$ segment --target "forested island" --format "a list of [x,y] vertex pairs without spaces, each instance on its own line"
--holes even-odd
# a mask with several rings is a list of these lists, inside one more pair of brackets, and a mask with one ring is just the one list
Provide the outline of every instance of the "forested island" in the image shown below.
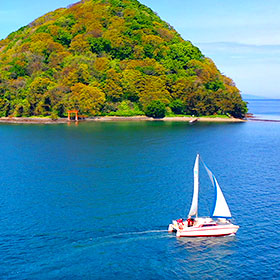
[[50,12],[12,33],[5,39],[0,41],[0,117],[25,117],[34,116],[49,117],[53,119],[67,116],[67,110],[75,109],[85,116],[134,116],[146,114],[153,117],[191,115],[197,116],[226,115],[242,119],[247,111],[246,103],[242,100],[240,92],[231,79],[220,73],[212,60],[206,57],[190,41],[186,41],[167,23],[162,20],[149,8],[134,0],[84,0],[67,7]]

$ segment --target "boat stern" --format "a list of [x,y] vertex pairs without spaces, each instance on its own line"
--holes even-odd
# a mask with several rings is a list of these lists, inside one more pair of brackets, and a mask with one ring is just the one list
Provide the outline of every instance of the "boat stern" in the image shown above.
[[173,224],[169,224],[168,231],[169,232],[174,232],[175,230],[173,226]]
[[177,232],[179,230],[179,226],[176,220],[173,220],[171,225],[170,223],[168,227],[168,232]]

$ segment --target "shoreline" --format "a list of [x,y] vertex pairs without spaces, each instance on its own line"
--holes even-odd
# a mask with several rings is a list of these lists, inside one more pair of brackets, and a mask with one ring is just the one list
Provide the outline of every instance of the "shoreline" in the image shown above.
[[[167,117],[160,119],[156,119],[144,116],[132,116],[128,117],[122,116],[104,116],[100,117],[95,117],[79,120],[79,122],[103,122],[126,121],[168,121],[175,122],[192,122],[190,123],[199,122],[227,122],[234,123],[247,122],[243,119],[231,118],[224,118],[216,117],[218,118],[202,117]],[[45,118],[40,118],[18,117],[0,117],[0,123],[26,124],[57,124],[77,122],[74,120],[69,121],[67,118],[60,118],[56,120]]]

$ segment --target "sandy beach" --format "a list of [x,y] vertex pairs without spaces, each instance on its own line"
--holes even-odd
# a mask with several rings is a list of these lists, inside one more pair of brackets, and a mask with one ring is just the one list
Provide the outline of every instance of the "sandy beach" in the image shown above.
[[[109,121],[160,121],[193,122],[227,122],[236,123],[245,122],[246,120],[234,118],[222,118],[216,117],[218,118],[202,117],[167,117],[160,119],[156,119],[143,116],[122,117],[118,116],[103,116],[101,117],[97,117],[87,118],[79,121],[83,122],[88,121],[106,122]],[[68,123],[68,118],[61,118],[54,120],[47,118],[37,118],[31,117],[33,118],[23,117],[0,117],[0,123],[31,124],[51,124]],[[72,122],[76,122],[73,120],[69,121]]]
[[195,121],[202,122],[244,122],[245,120],[234,118],[222,118],[216,117],[218,118],[202,117],[166,117],[161,119],[157,119],[151,118],[144,116],[124,117],[110,116],[107,116],[103,117],[98,117],[92,120],[97,121],[166,121],[187,122],[197,122]]

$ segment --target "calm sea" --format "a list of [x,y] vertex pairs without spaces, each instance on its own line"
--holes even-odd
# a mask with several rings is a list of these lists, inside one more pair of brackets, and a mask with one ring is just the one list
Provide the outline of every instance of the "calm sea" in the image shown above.
[[[280,202],[280,123],[256,122],[229,124],[158,122],[115,122],[109,123],[85,123],[66,125],[0,125],[0,147],[1,151],[0,172],[0,279],[280,279],[279,259],[280,253],[280,225],[279,220]],[[236,223],[241,226],[236,236],[212,238],[177,238],[166,230],[172,219],[186,216],[191,202],[192,190],[192,170],[197,151],[199,152],[220,183]],[[212,205],[213,191],[205,172],[201,171],[201,184],[200,213],[205,216]]]
[[247,100],[248,103],[249,113],[253,113],[255,118],[262,119],[275,120],[279,120],[280,122],[280,99],[256,99],[254,100]]

